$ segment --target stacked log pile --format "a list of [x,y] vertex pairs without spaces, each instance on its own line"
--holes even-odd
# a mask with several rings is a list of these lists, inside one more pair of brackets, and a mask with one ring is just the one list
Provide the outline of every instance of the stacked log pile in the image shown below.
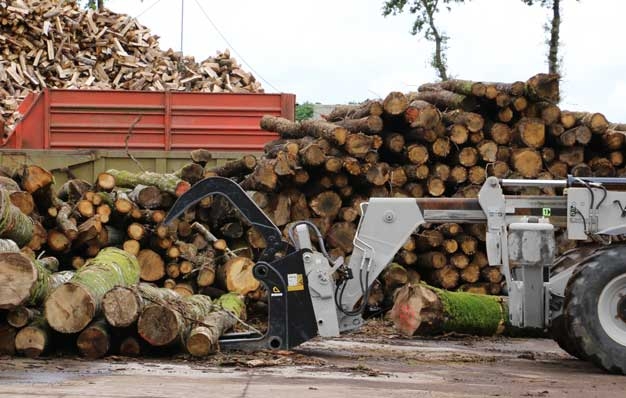
[[[204,356],[217,351],[219,337],[246,317],[246,295],[263,311],[264,291],[252,274],[253,259],[245,238],[246,227],[226,205],[208,198],[167,227],[161,222],[176,198],[204,176],[205,151],[200,150],[192,156],[199,160],[171,174],[140,173],[112,170],[100,174],[94,183],[73,179],[56,188],[50,172],[33,164],[13,171],[4,170],[0,178],[0,284],[5,287],[0,293],[0,338],[5,340],[0,348],[2,353],[19,353],[33,357],[52,352],[71,341],[79,352],[90,359],[110,353],[136,355],[147,349],[182,347],[193,355]],[[248,174],[256,166],[256,157],[249,156],[211,171],[219,174],[235,169]]]
[[74,1],[42,0],[9,0],[0,3],[0,42],[2,49],[0,56],[0,117],[6,119],[6,132],[10,131],[20,116],[14,113],[21,100],[31,91],[39,91],[46,87],[90,89],[157,90],[215,92],[262,92],[261,84],[232,58],[228,50],[221,52],[198,63],[193,58],[171,50],[164,51],[159,48],[158,37],[132,17],[105,10],[101,12],[83,9]]
[[[260,160],[256,170],[241,183],[247,188],[263,192],[255,195],[260,205],[281,228],[298,219],[310,217],[322,230],[334,256],[350,255],[361,202],[370,197],[451,197],[475,198],[486,177],[554,179],[571,174],[578,176],[607,176],[626,175],[623,158],[625,133],[618,130],[621,125],[610,125],[602,114],[561,110],[556,104],[559,98],[558,75],[539,74],[525,82],[503,83],[487,83],[458,80],[422,85],[417,92],[408,93],[392,92],[383,101],[367,101],[359,105],[337,107],[321,121],[294,123],[268,116],[261,121],[262,128],[280,133],[281,139],[266,145],[266,157]],[[421,278],[437,287],[482,293],[499,294],[503,283],[499,269],[486,266],[484,225],[451,223],[431,227],[413,235],[396,256],[394,270],[380,280],[386,287]],[[555,189],[525,188],[507,190],[507,194],[556,195]],[[562,238],[558,247],[565,252],[573,243]]]
[[[175,199],[204,177],[221,176],[237,180],[285,235],[294,221],[309,220],[321,230],[331,257],[350,256],[360,215],[360,205],[370,197],[475,197],[486,176],[521,178],[555,178],[567,175],[623,176],[624,125],[610,125],[600,113],[563,112],[554,103],[559,96],[557,76],[537,75],[523,83],[504,84],[460,81],[423,85],[417,93],[391,93],[383,100],[335,108],[324,120],[310,120],[299,123],[267,115],[260,120],[262,129],[277,132],[282,138],[266,144],[261,159],[250,155],[207,170],[208,151],[192,151],[190,164],[170,174],[132,173],[122,170],[106,170],[93,183],[75,179],[55,188],[50,172],[32,164],[0,175],[0,240],[0,285],[12,287],[0,290],[0,351],[36,356],[71,341],[84,356],[96,357],[115,352],[134,356],[150,348],[177,346],[198,357],[216,351],[218,336],[239,324],[239,319],[264,313],[267,294],[250,272],[257,256],[267,245],[259,233],[244,222],[226,199],[205,198],[167,227],[161,223]],[[486,266],[484,225],[449,223],[429,226],[413,234],[373,286],[368,298],[369,310],[391,309],[397,289],[423,280],[437,287],[474,293],[501,294],[502,278],[499,269]],[[508,193],[554,195],[556,191],[525,188]]]

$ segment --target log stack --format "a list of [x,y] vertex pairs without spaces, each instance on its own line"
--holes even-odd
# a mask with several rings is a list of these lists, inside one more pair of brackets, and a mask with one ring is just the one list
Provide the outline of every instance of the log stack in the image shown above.
[[21,100],[31,91],[39,91],[46,87],[84,89],[156,90],[245,93],[250,92],[263,92],[260,83],[233,58],[227,49],[200,62],[172,50],[160,50],[157,36],[131,16],[114,13],[108,10],[98,11],[82,9],[76,1],[40,0],[10,0],[0,3],[0,43],[3,49],[0,55],[0,117],[6,119],[5,133],[11,131],[21,115],[14,113]]
[[[73,339],[79,352],[90,358],[116,352],[129,355],[175,347],[201,357],[217,350],[217,338],[247,316],[263,320],[267,294],[250,272],[256,258],[266,245],[261,235],[238,215],[228,201],[218,197],[203,199],[167,227],[161,223],[176,198],[204,177],[219,176],[235,179],[285,234],[294,221],[309,220],[321,230],[331,257],[350,256],[360,215],[360,204],[372,197],[475,197],[486,176],[518,178],[560,178],[569,173],[579,176],[623,176],[624,125],[608,123],[602,114],[561,111],[555,103],[559,97],[557,76],[540,74],[522,83],[503,84],[456,80],[423,86],[415,93],[391,92],[385,99],[338,107],[321,120],[294,122],[267,115],[260,120],[261,128],[278,133],[281,138],[266,144],[261,158],[249,155],[217,167],[206,168],[206,150],[193,151],[190,164],[169,174],[133,173],[122,170],[106,170],[93,182],[74,179],[57,188],[49,171],[32,164],[0,172],[0,238],[10,238],[19,243],[1,239],[0,284],[12,286],[0,298],[0,334],[15,343],[0,346],[4,353],[17,351],[32,357],[54,351],[58,338]],[[441,288],[471,293],[500,294],[503,286],[501,271],[486,264],[484,225],[451,223],[427,226],[411,236],[373,287],[368,299],[369,310],[391,309],[398,289],[424,281]],[[555,195],[556,191],[524,188],[507,193]],[[560,250],[568,248],[563,239]]]

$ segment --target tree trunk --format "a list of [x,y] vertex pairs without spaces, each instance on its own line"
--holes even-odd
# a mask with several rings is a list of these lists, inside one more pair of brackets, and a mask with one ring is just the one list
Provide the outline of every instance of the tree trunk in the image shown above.
[[383,128],[383,119],[379,116],[370,115],[362,118],[356,119],[347,119],[334,122],[339,126],[346,128],[350,132],[357,133],[361,132],[362,133],[371,135],[380,133]]
[[560,99],[559,84],[560,75],[556,74],[548,74],[540,73],[527,80],[526,85],[526,96],[533,101],[545,101],[553,103],[558,103]]
[[462,95],[446,90],[441,90],[437,91],[428,91],[413,93],[409,94],[412,100],[422,100],[437,106],[441,109],[460,109],[466,111],[472,111],[476,105],[475,97]]
[[180,196],[190,188],[190,184],[173,174],[163,174],[151,172],[134,173],[123,170],[119,171],[114,169],[110,169],[106,173],[113,175],[117,186],[124,187],[133,188],[138,185],[149,185],[157,187],[162,191],[167,192],[176,196]]
[[41,261],[32,259],[25,255],[20,253],[5,252],[0,257],[0,286],[6,286],[10,288],[0,290],[0,308],[13,308],[21,305],[38,306],[47,298],[52,291],[62,284],[68,281],[72,277],[72,273],[67,271],[53,274],[47,269]]
[[245,318],[245,304],[242,296],[234,293],[229,293],[223,295],[213,303],[214,307],[213,311],[201,319],[202,324],[193,327],[187,336],[185,344],[188,352],[194,356],[199,357],[206,356],[217,351],[219,338],[226,332],[237,324],[239,319]]
[[140,336],[150,344],[154,346],[166,346],[178,341],[182,344],[184,336],[188,333],[189,328],[197,321],[202,321],[211,311],[213,306],[211,300],[208,296],[200,295],[193,295],[188,297],[179,297],[174,300],[170,299],[166,302],[153,303],[145,307],[138,320],[137,329]]
[[20,211],[20,209],[12,204],[10,198],[10,193],[4,189],[0,189],[0,238],[11,239],[21,247],[27,245],[33,237],[34,227],[33,222],[30,218]]
[[33,321],[26,327],[20,330],[15,337],[15,347],[17,351],[30,358],[36,358],[46,351],[50,343],[50,329],[44,317],[40,316]]
[[88,359],[95,359],[103,357],[108,353],[111,346],[109,327],[104,319],[97,319],[85,328],[78,336],[76,344],[80,354]]
[[52,328],[62,333],[74,333],[80,331],[90,323],[99,311],[102,298],[104,294],[116,286],[128,286],[139,282],[140,267],[135,257],[119,249],[110,247],[102,250],[83,267],[79,269],[69,281],[61,285],[48,296],[45,305],[45,312],[47,321]]
[[255,263],[251,259],[244,257],[234,257],[218,268],[216,276],[222,287],[224,287],[228,292],[232,292],[244,295],[250,292],[257,290],[260,286],[260,282],[254,278],[252,271]]
[[404,113],[404,120],[413,128],[418,128],[431,129],[441,122],[442,115],[436,107],[426,101],[418,100],[412,100],[410,103]]
[[248,174],[254,169],[257,163],[256,157],[253,155],[245,155],[240,158],[236,160],[230,161],[221,166],[218,166],[210,170],[217,175],[223,177],[233,177]]
[[429,335],[453,332],[465,334],[488,335],[501,334],[505,329],[508,317],[508,309],[506,301],[502,298],[461,292],[448,292],[421,284],[419,285],[407,285],[398,291],[390,316],[394,323],[394,327],[403,334],[408,336],[417,335]]
[[369,100],[357,105],[340,105],[335,107],[330,114],[326,116],[326,120],[330,122],[335,122],[347,119],[358,119],[372,115],[373,116],[380,116],[383,112],[382,104],[378,101]]

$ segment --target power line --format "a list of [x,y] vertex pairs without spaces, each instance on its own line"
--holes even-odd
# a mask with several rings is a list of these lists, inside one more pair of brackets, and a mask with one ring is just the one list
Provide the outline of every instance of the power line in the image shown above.
[[143,15],[159,3],[160,3],[161,0],[156,0],[153,4],[148,7],[143,11],[134,17],[135,19]]
[[245,59],[234,47],[229,41],[222,33],[215,23],[212,20],[199,2],[198,0],[194,0],[202,12],[209,22],[219,35],[232,50],[239,58],[242,62],[242,63],[246,64],[251,71],[273,89],[278,92],[282,92],[279,90],[266,79],[251,66]]

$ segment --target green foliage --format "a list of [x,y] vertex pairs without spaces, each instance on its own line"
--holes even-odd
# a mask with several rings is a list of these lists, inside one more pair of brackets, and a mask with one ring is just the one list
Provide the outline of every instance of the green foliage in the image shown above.
[[309,102],[304,102],[306,103],[296,105],[296,116],[295,116],[297,121],[300,121],[312,118],[314,113],[314,106],[313,104]]
[[406,6],[409,12],[416,17],[411,30],[411,34],[415,35],[422,33],[424,38],[435,43],[435,50],[432,57],[431,66],[436,69],[439,76],[442,80],[448,80],[447,63],[445,52],[447,48],[447,42],[449,38],[445,33],[437,28],[435,22],[435,17],[442,7],[450,12],[452,4],[459,3],[463,3],[467,0],[386,0],[383,6],[383,16],[396,15],[405,11]]

